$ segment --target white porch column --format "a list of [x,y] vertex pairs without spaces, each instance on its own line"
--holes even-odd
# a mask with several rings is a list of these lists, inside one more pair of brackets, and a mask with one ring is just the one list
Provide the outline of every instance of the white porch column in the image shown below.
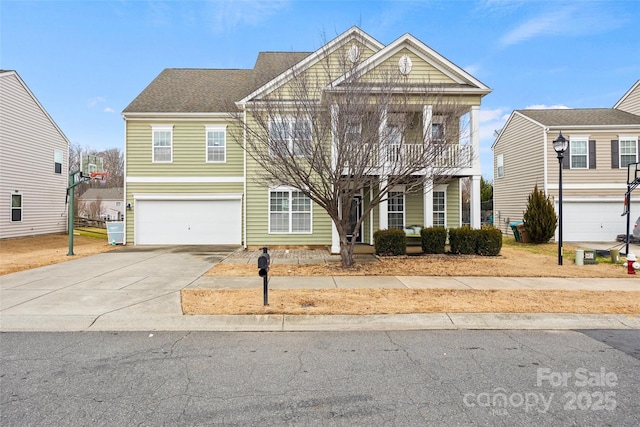
[[[339,107],[335,104],[331,104],[331,123],[332,139],[331,162],[332,171],[337,167],[337,156],[338,134],[338,128],[337,130]],[[340,244],[339,235],[333,220],[331,225],[332,235],[332,241],[330,250],[332,254],[338,254],[340,251]],[[338,201],[338,209],[339,215],[341,215],[342,209],[341,198]]]
[[[385,196],[385,199],[379,203],[378,208],[379,206],[379,230],[388,229],[388,201]],[[386,187],[387,183],[387,180],[382,180],[379,187]]]
[[[332,236],[332,240],[331,247],[330,249],[332,254],[336,254],[340,253],[340,245],[339,234],[336,227],[334,222],[332,220],[331,224]],[[338,208],[339,212],[342,212],[342,206],[341,199],[339,199],[338,202]]]
[[479,175],[481,175],[480,156],[479,112],[480,106],[472,106],[470,110],[469,122],[470,130],[470,142],[472,149],[471,155],[472,157],[472,168],[476,170]]
[[424,182],[423,187],[423,202],[424,206],[423,211],[423,227],[427,228],[429,227],[433,227],[433,179],[429,179]]
[[332,168],[334,171],[337,166],[338,141],[339,141],[338,127],[339,107],[337,104],[332,104],[330,108],[331,108],[331,125],[332,139],[331,162]]
[[481,228],[481,195],[480,186],[481,176],[477,175],[471,176],[470,211],[470,224],[471,228]]
[[427,143],[431,141],[432,129],[432,121],[433,109],[432,105],[423,105],[423,142]]

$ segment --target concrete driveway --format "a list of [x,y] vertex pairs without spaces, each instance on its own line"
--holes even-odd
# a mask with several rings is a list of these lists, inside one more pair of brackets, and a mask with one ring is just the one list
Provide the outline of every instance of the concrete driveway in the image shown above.
[[0,330],[29,330],[32,324],[48,324],[51,330],[84,330],[97,323],[108,320],[114,314],[135,323],[135,316],[144,313],[146,317],[166,317],[182,316],[180,301],[180,290],[195,281],[217,263],[240,247],[234,246],[213,246],[127,247],[114,251],[72,260],[62,263],[11,274],[0,277]]

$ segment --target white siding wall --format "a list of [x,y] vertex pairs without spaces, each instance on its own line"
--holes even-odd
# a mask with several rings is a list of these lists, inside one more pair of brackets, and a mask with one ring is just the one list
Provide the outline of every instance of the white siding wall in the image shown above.
[[[16,74],[12,72],[0,73],[0,238],[16,237],[67,231],[67,217],[65,200],[68,175],[68,141],[53,122],[50,117]],[[21,194],[23,203],[22,222],[11,222],[11,194]],[[62,151],[62,174],[54,174],[54,153],[56,149]]]

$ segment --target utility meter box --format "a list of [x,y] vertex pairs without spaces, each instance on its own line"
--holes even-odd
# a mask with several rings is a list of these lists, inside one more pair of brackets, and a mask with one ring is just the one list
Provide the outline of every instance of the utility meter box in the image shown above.
[[592,264],[597,264],[596,255],[596,251],[592,249],[585,249],[584,252],[584,263],[585,265]]

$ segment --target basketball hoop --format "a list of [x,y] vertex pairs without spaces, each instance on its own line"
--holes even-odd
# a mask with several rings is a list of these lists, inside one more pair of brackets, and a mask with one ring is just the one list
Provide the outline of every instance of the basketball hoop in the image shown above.
[[88,175],[93,179],[100,180],[106,180],[109,174],[107,173],[109,172],[92,172]]

